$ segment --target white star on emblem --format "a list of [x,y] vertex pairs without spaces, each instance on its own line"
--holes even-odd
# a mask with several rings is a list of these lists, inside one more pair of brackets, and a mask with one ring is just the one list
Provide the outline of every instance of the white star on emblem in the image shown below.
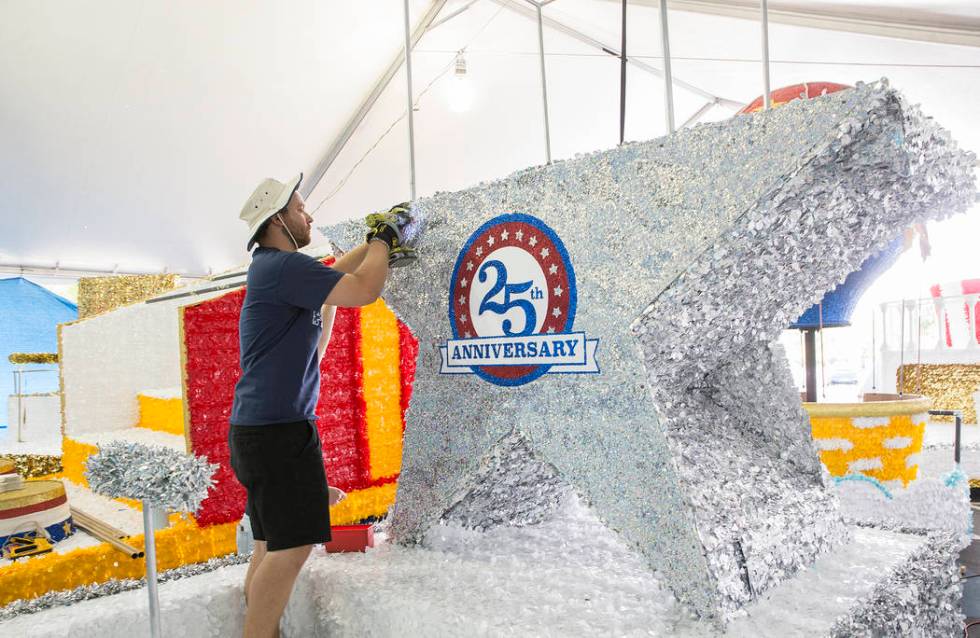
[[464,338],[471,338],[472,336],[470,332],[466,332],[464,336],[466,337]]
[[558,297],[561,297],[564,291],[563,290],[560,286],[553,288],[553,294]]
[[460,315],[460,320],[463,324],[464,323],[467,321],[467,317],[465,314],[461,314],[463,315]]
[[546,334],[552,334],[555,332],[554,328],[548,328],[546,332],[548,333]]
[[494,244],[494,237],[491,235],[489,238],[488,236],[487,243],[490,247],[491,246]]
[[538,242],[538,241],[535,236],[531,236],[531,238],[529,239],[529,243],[533,248]]
[[478,257],[481,256],[482,256],[483,251],[482,247],[477,247],[475,251],[475,252]]
[[462,306],[463,305],[465,304],[465,298],[462,294],[459,298],[459,302]]
[[501,234],[501,241],[507,241],[509,237],[509,232],[505,229]]
[[467,270],[471,271],[473,268],[473,264],[470,260],[468,263],[467,261]]
[[557,307],[555,307],[552,312],[552,315],[557,318],[561,315],[561,310]]
[[552,264],[549,269],[549,274],[556,274],[558,269],[556,264]]
[[542,258],[547,258],[550,254],[550,250],[547,248],[543,248],[540,252]]
[[468,280],[464,277],[461,281],[461,287],[466,288],[468,284]]
[[518,230],[515,234],[515,236],[518,241],[522,241],[523,239],[523,232],[522,230]]

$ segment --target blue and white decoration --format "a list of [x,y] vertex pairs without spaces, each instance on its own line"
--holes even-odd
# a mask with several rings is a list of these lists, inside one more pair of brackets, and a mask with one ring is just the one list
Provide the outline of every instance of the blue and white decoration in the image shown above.
[[577,302],[574,270],[565,246],[555,232],[538,218],[524,214],[505,214],[489,220],[470,236],[457,257],[450,282],[449,319],[454,336],[441,348],[441,374],[473,374],[493,384],[504,386],[524,385],[547,373],[598,374],[599,370],[595,357],[599,339],[588,339],[584,332],[572,331]]

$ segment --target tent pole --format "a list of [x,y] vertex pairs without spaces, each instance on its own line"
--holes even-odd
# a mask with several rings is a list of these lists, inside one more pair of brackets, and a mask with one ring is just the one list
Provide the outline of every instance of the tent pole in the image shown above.
[[805,363],[805,401],[812,403],[817,402],[816,361],[816,336],[815,331],[811,328],[803,330],[804,335],[805,351],[804,355]]
[[541,3],[536,3],[537,15],[540,65],[543,103],[546,159],[548,164],[552,164],[551,148],[549,110],[548,101],[546,71],[543,32],[543,24],[542,7]]
[[770,67],[768,28],[768,0],[761,0],[761,18],[762,50],[763,79],[764,89],[764,108],[767,109],[771,108]]
[[[666,0],[660,0],[660,19],[662,50],[664,65],[665,99],[667,125],[668,133],[675,133],[674,107],[672,88],[671,58],[669,46],[668,19],[667,4]],[[715,101],[710,101],[706,107],[698,111],[698,117],[713,105]]]
[[416,177],[414,131],[414,109],[412,71],[411,59],[412,41],[409,12],[409,0],[404,0],[404,36],[405,40],[404,49],[407,86],[407,98],[408,120],[410,176],[410,198],[413,202],[416,198]]
[[625,133],[626,92],[627,51],[627,0],[622,0],[621,48],[620,57],[621,62],[620,87],[620,126],[619,143],[623,145]]

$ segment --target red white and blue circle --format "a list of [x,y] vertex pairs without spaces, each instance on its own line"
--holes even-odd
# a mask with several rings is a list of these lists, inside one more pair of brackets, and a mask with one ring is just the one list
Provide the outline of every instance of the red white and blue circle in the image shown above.
[[[526,214],[506,214],[491,219],[475,231],[465,243],[455,263],[449,288],[449,317],[453,338],[443,348],[443,373],[470,373],[496,385],[517,386],[531,382],[553,369],[562,372],[599,372],[585,368],[589,349],[583,333],[572,333],[576,309],[575,275],[567,250],[558,235],[540,219]],[[498,365],[465,365],[485,360]]]

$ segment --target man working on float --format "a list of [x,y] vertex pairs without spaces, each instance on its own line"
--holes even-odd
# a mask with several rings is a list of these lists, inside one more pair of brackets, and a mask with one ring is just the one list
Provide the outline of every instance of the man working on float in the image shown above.
[[370,215],[367,242],[341,257],[330,268],[298,250],[311,242],[312,219],[298,190],[301,175],[286,183],[267,178],[256,188],[239,215],[249,226],[248,251],[258,242],[247,273],[246,294],[239,323],[241,376],[236,386],[229,431],[231,466],[247,493],[246,509],[256,543],[245,580],[246,613],[244,634],[245,638],[271,638],[278,635],[279,622],[299,572],[314,545],[330,540],[329,506],[345,498],[345,493],[327,485],[315,413],[320,388],[320,363],[329,340],[336,306],[367,306],[380,296],[391,262],[410,263],[414,252],[401,246],[401,230],[408,217],[407,206],[396,207],[387,213]]

